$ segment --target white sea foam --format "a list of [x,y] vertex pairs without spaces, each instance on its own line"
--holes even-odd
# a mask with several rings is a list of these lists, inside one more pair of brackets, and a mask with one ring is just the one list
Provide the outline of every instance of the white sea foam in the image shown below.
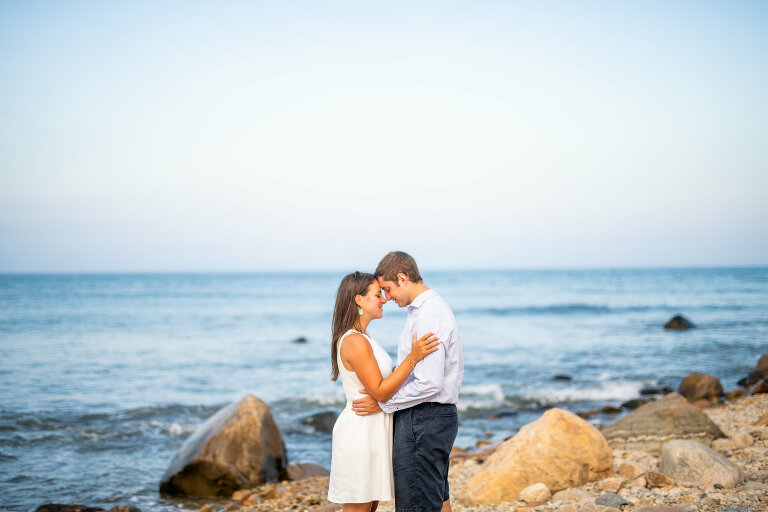
[[588,387],[572,387],[564,388],[546,387],[524,394],[525,398],[543,405],[567,402],[592,401],[625,401],[638,397],[640,389],[644,386],[643,382],[604,382],[598,386]]
[[490,384],[471,385],[462,387],[461,392],[461,396],[479,396],[492,398],[500,403],[504,400],[504,393],[501,385],[497,383],[488,383]]
[[173,423],[167,427],[167,432],[172,435],[187,435],[193,433],[198,427],[194,425],[181,425],[177,423]]
[[334,406],[343,405],[346,401],[345,397],[343,393],[337,393],[333,394],[320,394],[310,395],[304,398],[306,401],[312,403],[322,406]]
[[505,396],[501,385],[497,383],[463,386],[461,390],[460,397],[457,407],[459,411],[465,411],[470,408],[479,409],[487,409],[498,408],[503,404]]

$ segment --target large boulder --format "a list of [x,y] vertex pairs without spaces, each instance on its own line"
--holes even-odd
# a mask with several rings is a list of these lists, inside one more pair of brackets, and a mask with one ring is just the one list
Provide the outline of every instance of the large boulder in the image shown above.
[[613,449],[659,452],[664,443],[673,439],[691,439],[700,441],[708,445],[715,439],[725,437],[722,431],[710,420],[708,416],[677,393],[672,393],[659,400],[643,405],[601,431]]
[[677,392],[686,398],[689,402],[694,402],[698,400],[705,399],[711,402],[715,402],[723,393],[723,386],[717,376],[698,373],[693,373],[684,378],[681,382]]
[[674,330],[686,330],[691,328],[695,328],[696,326],[686,318],[681,315],[676,315],[667,322],[664,326],[665,329]]
[[600,480],[613,475],[613,458],[611,449],[599,430],[574,414],[555,408],[549,410],[539,419],[525,426],[513,437],[502,443],[486,461],[483,468],[466,486],[459,500],[469,505],[491,504],[517,500],[521,491],[532,484],[543,483],[553,492],[582,485],[588,482]]
[[739,467],[719,453],[696,441],[688,440],[675,440],[664,444],[661,453],[661,460],[660,471],[675,479],[677,485],[714,487],[717,483],[724,488],[733,488],[743,483],[743,476]]
[[261,483],[283,477],[287,461],[283,439],[267,405],[255,396],[248,395],[241,401],[223,408],[206,421],[181,447],[162,478],[160,485],[160,493],[193,496],[231,496],[236,489],[257,487]]

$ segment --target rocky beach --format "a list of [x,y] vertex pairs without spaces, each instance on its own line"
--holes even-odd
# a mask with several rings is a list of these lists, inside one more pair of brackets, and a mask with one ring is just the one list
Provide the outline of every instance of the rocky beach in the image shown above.
[[[533,485],[522,493],[520,499],[490,504],[469,504],[463,498],[466,487],[483,469],[492,451],[487,449],[474,453],[460,453],[452,459],[449,475],[453,511],[514,512],[612,512],[616,510],[646,512],[713,512],[727,510],[731,512],[755,512],[768,510],[768,393],[717,403],[703,411],[728,438],[719,453],[738,467],[744,479],[738,486],[726,487],[719,484],[681,485],[659,471],[661,464],[661,455],[638,450],[613,450],[612,476],[553,493],[544,485]],[[250,490],[238,492],[233,500],[214,501],[201,507],[201,512],[243,512],[336,510],[341,508],[325,500],[328,477],[310,477],[302,480],[265,484]],[[379,504],[378,511],[389,512],[394,510],[394,501]]]
[[[504,442],[492,444],[479,440],[473,451],[454,447],[449,474],[454,511],[581,512],[637,511],[642,512],[754,512],[768,510],[768,393],[749,394],[751,390],[758,389],[768,376],[768,355],[763,356],[753,372],[742,382],[746,387],[724,394],[717,377],[694,373],[681,382],[678,391],[648,402],[614,422],[599,429],[580,416],[554,407]],[[229,498],[204,501],[199,512],[237,512],[335,510],[342,508],[326,500],[328,482],[327,471],[314,463],[287,465],[281,473],[286,479],[236,490]],[[200,437],[217,438],[208,431],[213,427],[225,431],[247,420],[249,406],[258,412],[258,423],[273,436],[275,428],[266,405],[250,396],[240,403],[218,413],[192,437],[190,445],[200,445]],[[184,454],[189,468],[210,456]],[[383,502],[377,509],[384,512],[394,511],[394,502]],[[284,460],[259,461],[278,468]],[[248,436],[260,435],[259,427]]]

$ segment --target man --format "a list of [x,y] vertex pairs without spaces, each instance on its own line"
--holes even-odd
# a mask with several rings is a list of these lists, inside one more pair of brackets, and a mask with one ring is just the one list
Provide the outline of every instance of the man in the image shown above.
[[439,349],[415,365],[412,373],[397,393],[388,401],[380,404],[369,396],[353,401],[353,410],[360,415],[373,414],[381,410],[394,414],[393,464],[396,512],[450,512],[448,476],[449,456],[458,431],[458,419],[456,407],[464,371],[462,347],[457,325],[451,309],[435,290],[428,288],[423,282],[414,259],[404,252],[395,251],[385,255],[374,272],[387,299],[395,301],[399,307],[408,307],[407,319],[398,344],[398,364],[411,364],[406,358],[411,348],[412,336],[433,332],[439,338]]

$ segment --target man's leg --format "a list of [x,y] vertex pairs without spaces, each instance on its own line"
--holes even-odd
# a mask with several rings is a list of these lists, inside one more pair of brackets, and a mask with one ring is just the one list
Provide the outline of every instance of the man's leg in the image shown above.
[[458,419],[455,406],[446,406],[441,404],[425,403],[406,410],[397,412],[395,418],[395,442],[393,448],[393,464],[395,475],[395,488],[396,510],[400,512],[410,511],[429,512],[439,512],[449,498],[447,479],[450,452],[458,430]]

